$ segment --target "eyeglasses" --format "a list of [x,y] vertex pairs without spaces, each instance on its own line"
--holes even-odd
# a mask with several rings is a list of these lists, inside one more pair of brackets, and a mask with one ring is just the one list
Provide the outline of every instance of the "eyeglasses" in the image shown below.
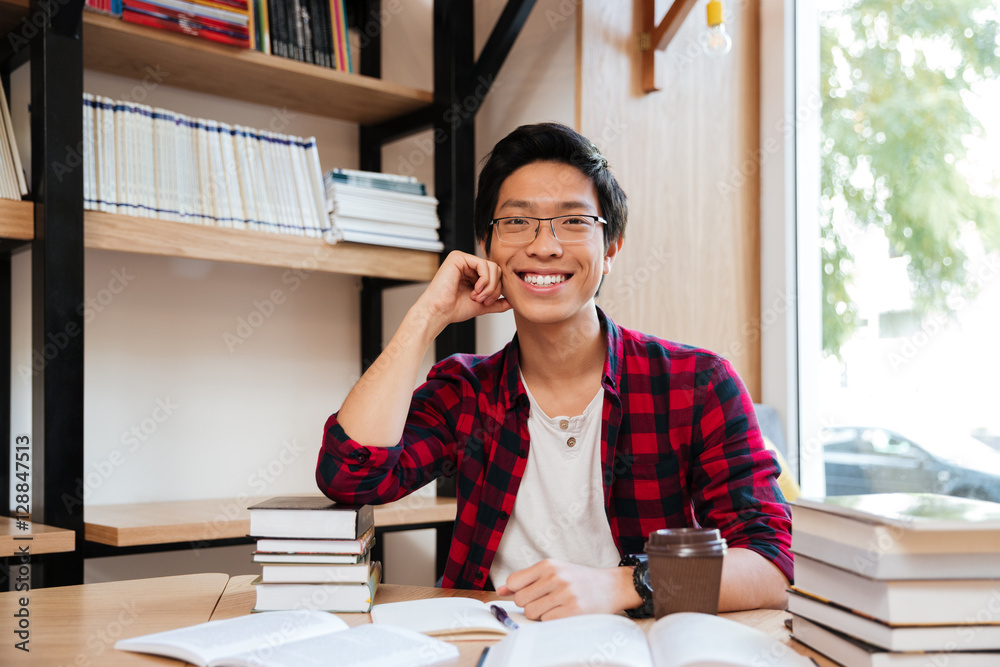
[[491,221],[491,225],[497,229],[497,236],[500,241],[511,244],[529,244],[537,237],[541,222],[548,221],[554,237],[561,243],[577,243],[586,241],[592,238],[600,225],[606,225],[607,221],[601,217],[589,215],[566,215],[549,218],[538,218],[522,216],[498,218]]

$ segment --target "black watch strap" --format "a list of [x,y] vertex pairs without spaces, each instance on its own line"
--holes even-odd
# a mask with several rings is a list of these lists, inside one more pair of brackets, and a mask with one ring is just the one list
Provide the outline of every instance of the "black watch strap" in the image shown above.
[[633,567],[633,583],[636,591],[643,600],[643,604],[635,608],[625,610],[628,615],[633,618],[648,618],[654,616],[653,596],[649,578],[647,554],[634,554],[624,556],[618,566]]

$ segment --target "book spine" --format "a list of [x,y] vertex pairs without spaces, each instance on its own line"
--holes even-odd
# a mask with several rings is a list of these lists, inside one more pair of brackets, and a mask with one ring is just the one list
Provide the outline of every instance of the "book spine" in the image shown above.
[[245,37],[238,37],[212,29],[182,24],[177,21],[173,21],[163,16],[154,16],[146,13],[125,8],[122,15],[123,21],[193,36],[224,44],[246,48],[249,40]]
[[100,104],[101,127],[102,133],[102,151],[101,162],[103,167],[104,179],[102,189],[103,211],[117,213],[118,164],[115,140],[115,119],[113,103],[109,98],[99,97],[97,99]]

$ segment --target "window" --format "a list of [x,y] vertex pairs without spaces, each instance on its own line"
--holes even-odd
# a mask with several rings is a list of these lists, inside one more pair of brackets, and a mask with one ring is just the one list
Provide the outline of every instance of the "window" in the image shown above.
[[800,184],[813,175],[819,182],[818,211],[798,217],[799,232],[818,241],[820,256],[803,260],[804,243],[799,245],[800,285],[815,279],[821,310],[812,324],[800,318],[800,327],[819,326],[816,335],[800,335],[799,389],[803,420],[801,462],[806,494],[928,490],[1000,501],[1000,226],[1000,0],[820,0],[810,25],[798,20],[797,38],[818,50],[818,62],[798,57],[796,67],[818,67],[796,81],[813,80],[821,102],[817,134],[800,133],[797,140],[816,142],[805,154],[816,158],[797,164]]

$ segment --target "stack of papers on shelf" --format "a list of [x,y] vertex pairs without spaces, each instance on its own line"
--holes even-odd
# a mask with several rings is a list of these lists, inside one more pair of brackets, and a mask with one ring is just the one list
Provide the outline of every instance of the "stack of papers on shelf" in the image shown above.
[[843,665],[901,665],[946,664],[950,667],[974,667],[1000,664],[1000,504],[935,494],[895,493],[797,500],[793,505],[792,551],[796,554],[795,583],[789,599],[794,638]]
[[374,542],[374,514],[372,506],[339,505],[321,497],[275,497],[250,507],[251,535],[258,538],[253,560],[262,564],[262,575],[255,583],[257,611],[300,609],[346,612],[369,612],[381,575],[381,563],[370,559],[370,549]]
[[5,93],[2,86],[0,86],[0,198],[19,200],[28,193],[24,172],[15,140],[14,131]]
[[425,187],[414,178],[374,172],[338,169],[327,173],[324,180],[331,230],[325,237],[331,244],[340,241],[398,247],[439,252],[444,249],[438,234],[437,199],[425,194]]

